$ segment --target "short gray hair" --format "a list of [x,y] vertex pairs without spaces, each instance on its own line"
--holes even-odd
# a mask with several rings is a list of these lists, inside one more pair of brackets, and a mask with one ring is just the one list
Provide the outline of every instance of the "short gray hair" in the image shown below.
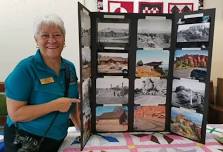
[[66,33],[63,20],[57,15],[55,14],[47,14],[49,15],[45,15],[41,17],[36,18],[35,22],[34,23],[34,36],[38,36],[37,35],[39,32],[42,25],[55,25],[59,27],[63,35],[65,36],[65,32]]

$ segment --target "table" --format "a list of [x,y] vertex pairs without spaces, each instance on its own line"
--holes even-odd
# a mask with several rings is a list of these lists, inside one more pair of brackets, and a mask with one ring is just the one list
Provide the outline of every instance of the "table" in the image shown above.
[[[215,137],[223,136],[223,124],[209,124],[207,127],[206,144],[204,145],[190,140],[177,135],[166,132],[158,133],[160,132],[141,132],[143,133],[137,132],[115,133],[111,133],[92,135],[84,149],[83,152],[223,152],[223,146],[215,140]],[[68,135],[65,139],[59,151],[60,152],[76,152],[80,151],[80,145],[74,139],[76,135],[77,137],[80,133],[74,130],[70,129]]]

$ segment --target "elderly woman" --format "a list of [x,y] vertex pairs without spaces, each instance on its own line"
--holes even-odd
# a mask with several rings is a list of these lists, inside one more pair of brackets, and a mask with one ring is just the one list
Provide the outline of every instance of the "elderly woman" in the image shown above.
[[[56,15],[48,15],[38,19],[35,23],[35,30],[34,37],[38,48],[36,54],[22,60],[9,75],[5,81],[7,101],[8,118],[5,127],[5,132],[4,139],[6,152],[25,151],[56,152],[59,148],[64,139],[67,134],[67,129],[69,125],[69,115],[76,125],[80,125],[79,116],[75,107],[76,103],[81,102],[78,98],[78,89],[77,78],[74,65],[60,56],[65,45],[65,30],[63,21]],[[66,77],[69,81],[66,88]],[[36,151],[34,147],[39,147]],[[32,145],[24,145],[28,143]]]

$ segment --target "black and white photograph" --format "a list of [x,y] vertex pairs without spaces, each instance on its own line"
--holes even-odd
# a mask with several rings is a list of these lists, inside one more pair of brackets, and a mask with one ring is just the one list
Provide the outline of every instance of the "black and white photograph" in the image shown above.
[[85,46],[90,47],[91,31],[91,21],[89,12],[83,8],[80,12],[81,20],[81,32],[80,30],[81,34],[81,42],[83,48]]
[[178,107],[182,107],[199,113],[203,113],[204,111],[204,103],[205,87],[205,83],[202,83],[196,80],[184,79],[175,79],[173,80],[172,95],[172,100],[171,102],[173,106]]
[[188,24],[180,25],[178,26],[177,35],[177,42],[205,42],[209,41],[209,35],[210,23],[206,22],[208,23],[204,23]]
[[143,77],[143,78],[135,80],[134,98],[134,102],[135,104],[148,105],[162,105],[166,103],[167,82],[167,80],[166,79],[162,79],[158,77]]
[[129,81],[127,78],[125,78],[118,76],[119,77],[111,76],[107,76],[103,78],[97,78],[96,81],[96,103],[99,104],[127,104],[128,102]]
[[90,95],[91,79],[89,78],[87,79],[85,79],[82,84],[82,111],[83,117],[82,115],[83,119],[83,141],[85,141],[89,138],[91,131],[91,116],[90,99]]
[[129,23],[113,23],[115,22],[107,23],[100,22],[96,25],[98,25],[98,42],[101,43],[128,43],[129,41]]
[[140,48],[168,48],[170,47],[171,39],[171,34],[172,22],[170,19],[166,19],[166,17],[157,17],[159,16],[148,19],[139,19],[138,22],[137,42],[137,47]]
[[128,53],[98,53],[98,73],[120,73],[127,74],[128,72]]
[[91,77],[91,51],[90,47],[85,47],[81,48],[82,66],[81,64],[82,68],[82,79],[84,80]]
[[200,82],[204,82],[207,80],[207,76],[208,54],[208,50],[197,50],[195,49],[181,50],[180,49],[175,51],[174,63],[174,67],[173,74],[174,78],[187,78],[199,80]]
[[87,79],[85,79],[82,84],[82,100],[83,104],[81,105],[83,105],[84,113],[86,113],[86,110],[84,109],[90,108],[90,95],[91,83],[91,79],[89,78]]
[[165,77],[165,79],[168,75],[169,61],[169,51],[167,50],[137,50],[136,55],[136,71],[135,73],[136,77]]

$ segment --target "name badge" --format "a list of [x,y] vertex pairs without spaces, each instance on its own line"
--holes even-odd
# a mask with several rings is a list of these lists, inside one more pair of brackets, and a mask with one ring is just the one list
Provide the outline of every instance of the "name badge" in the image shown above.
[[47,84],[54,83],[55,82],[53,78],[54,77],[50,77],[46,78],[40,79],[41,84]]

